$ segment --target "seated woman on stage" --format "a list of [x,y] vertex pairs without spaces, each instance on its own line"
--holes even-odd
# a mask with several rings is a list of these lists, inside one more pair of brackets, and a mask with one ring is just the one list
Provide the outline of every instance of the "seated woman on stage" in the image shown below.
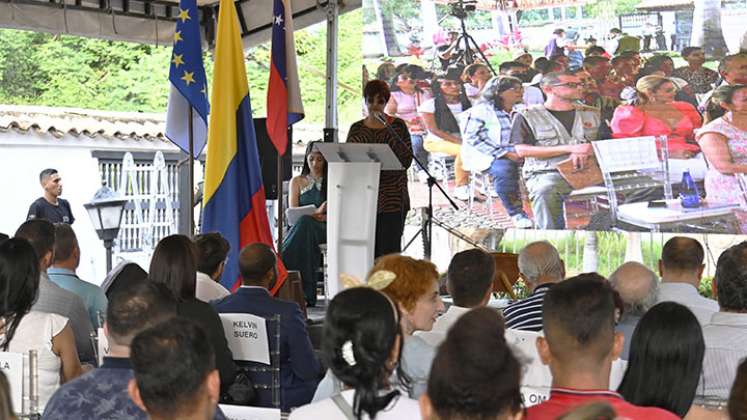
[[[391,386],[390,378],[399,365],[401,344],[403,339],[399,321],[401,316],[396,306],[382,293],[367,287],[356,287],[341,292],[334,297],[327,310],[322,341],[322,352],[323,358],[340,385],[329,397],[299,408],[291,413],[289,419],[371,419],[420,419],[418,403]],[[352,413],[352,417],[345,414],[346,409]]]
[[705,187],[707,199],[718,202],[741,203],[743,198],[740,186],[734,174],[741,173],[747,173],[747,85],[724,85],[715,90],[711,98],[712,103],[718,104],[727,111],[725,115],[710,122],[697,131],[697,139],[702,149],[709,166],[705,179]]
[[455,186],[454,197],[461,200],[469,200],[469,175],[463,168],[460,154],[462,141],[459,126],[459,114],[472,106],[464,91],[461,82],[461,70],[456,67],[450,67],[446,72],[436,76],[432,84],[434,98],[423,103],[418,109],[428,129],[429,133],[424,142],[424,149],[430,152],[445,153],[456,157],[454,166],[455,174]]
[[312,215],[302,216],[291,228],[283,242],[282,249],[282,259],[287,269],[300,271],[307,306],[312,307],[316,306],[316,295],[317,272],[321,263],[321,251],[318,245],[326,243],[326,197],[327,193],[326,182],[327,166],[326,161],[320,152],[316,151],[313,147],[320,141],[316,141],[308,143],[301,174],[290,181],[289,207],[294,208],[313,205],[317,208]]
[[693,179],[700,180],[704,178],[706,167],[698,146],[694,139],[694,130],[702,126],[702,119],[695,107],[688,103],[674,100],[677,90],[670,79],[662,76],[650,75],[639,79],[634,90],[628,89],[623,94],[629,105],[620,105],[615,111],[611,124],[614,138],[667,135],[667,142],[669,158],[670,176],[671,183],[679,183],[685,170],[689,170]]

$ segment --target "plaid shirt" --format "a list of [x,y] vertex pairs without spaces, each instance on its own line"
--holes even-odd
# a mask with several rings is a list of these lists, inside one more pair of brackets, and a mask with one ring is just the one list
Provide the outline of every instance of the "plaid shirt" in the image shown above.
[[480,102],[464,113],[467,114],[462,119],[462,139],[481,153],[492,156],[497,159],[514,150],[514,146],[510,144],[511,122],[511,115],[503,110],[496,109],[492,103]]

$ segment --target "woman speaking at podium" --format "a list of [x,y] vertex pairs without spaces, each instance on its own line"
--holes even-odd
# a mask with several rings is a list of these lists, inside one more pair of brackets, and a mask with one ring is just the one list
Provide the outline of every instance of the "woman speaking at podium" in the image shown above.
[[388,254],[401,252],[401,238],[403,233],[405,218],[410,207],[406,170],[412,163],[413,154],[410,136],[405,122],[401,119],[384,114],[384,109],[390,97],[389,87],[386,82],[379,80],[372,80],[365,85],[363,93],[368,112],[366,118],[352,124],[346,142],[350,143],[388,144],[398,158],[405,170],[381,172],[379,184],[374,258]]

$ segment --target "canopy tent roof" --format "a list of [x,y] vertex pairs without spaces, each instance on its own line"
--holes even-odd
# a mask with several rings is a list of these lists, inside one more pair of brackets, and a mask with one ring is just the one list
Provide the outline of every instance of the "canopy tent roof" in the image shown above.
[[689,8],[693,8],[694,4],[693,0],[644,0],[636,6],[636,9],[646,11],[655,11],[676,10]]
[[[10,0],[0,3],[0,27],[106,39],[163,45],[171,45],[178,13],[178,0]],[[245,48],[270,40],[271,33],[273,0],[236,0],[236,4]],[[295,30],[326,20],[326,0],[293,0],[292,5]],[[200,21],[203,32],[203,40],[209,45],[213,45],[217,17],[218,0],[197,0],[201,14]],[[361,7],[362,0],[345,0],[338,9],[341,14]]]

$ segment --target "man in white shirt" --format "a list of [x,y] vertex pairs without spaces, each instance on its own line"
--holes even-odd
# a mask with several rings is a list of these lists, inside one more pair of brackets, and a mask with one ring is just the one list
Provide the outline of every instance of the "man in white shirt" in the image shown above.
[[214,232],[195,236],[194,240],[198,251],[197,259],[196,292],[196,298],[207,303],[227,296],[231,293],[224,287],[220,283],[230,246],[227,240],[222,237],[220,233]]
[[702,328],[706,347],[703,365],[703,372],[696,396],[708,398],[727,399],[736,375],[738,365],[747,355],[747,242],[741,242],[723,252],[718,259],[714,282],[717,287],[718,301],[721,310],[713,314],[710,323]]
[[492,256],[479,249],[470,249],[456,254],[452,259],[448,268],[447,277],[447,287],[454,302],[447,311],[436,320],[431,331],[425,332],[416,332],[415,334],[434,347],[438,346],[445,338],[448,331],[455,322],[465,313],[474,308],[485,306],[490,299],[495,271],[495,262]]
[[716,301],[704,297],[699,294],[698,289],[704,268],[704,249],[697,240],[685,237],[673,237],[664,245],[659,263],[659,271],[662,281],[657,302],[671,301],[682,304],[690,309],[697,318],[701,325],[705,325],[709,323],[713,314],[719,311],[719,306]]

